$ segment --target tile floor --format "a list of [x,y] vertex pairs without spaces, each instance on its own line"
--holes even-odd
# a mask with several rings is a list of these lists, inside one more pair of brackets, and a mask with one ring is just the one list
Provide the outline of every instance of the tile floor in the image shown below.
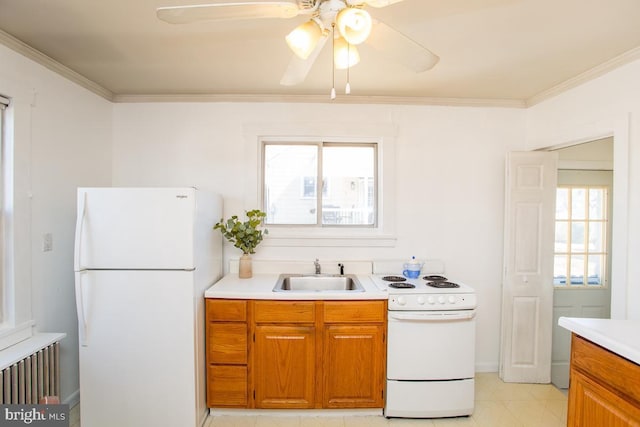
[[[475,411],[470,417],[435,419],[387,419],[381,416],[254,416],[250,415],[242,416],[209,416],[204,427],[393,427],[412,426],[427,427],[450,426],[493,427],[566,427],[567,407],[566,393],[549,384],[515,384],[502,382],[495,373],[477,373],[476,380]],[[71,427],[80,427],[78,405],[71,410]]]

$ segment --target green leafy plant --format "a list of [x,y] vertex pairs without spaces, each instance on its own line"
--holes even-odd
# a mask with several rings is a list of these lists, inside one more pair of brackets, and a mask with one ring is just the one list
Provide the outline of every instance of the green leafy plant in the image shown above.
[[269,234],[267,229],[261,230],[258,228],[267,214],[257,209],[245,212],[248,220],[242,223],[236,214],[227,220],[222,219],[212,228],[220,230],[225,238],[236,247],[242,250],[244,254],[251,254],[255,253],[255,249],[259,243],[263,240],[263,235]]

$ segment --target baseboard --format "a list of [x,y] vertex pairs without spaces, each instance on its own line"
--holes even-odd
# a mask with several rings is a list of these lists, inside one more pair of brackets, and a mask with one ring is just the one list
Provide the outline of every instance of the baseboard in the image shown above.
[[496,372],[496,374],[499,370],[499,364],[497,363],[492,363],[486,362],[488,363],[476,363],[475,366],[475,372],[479,372],[483,373],[490,372]]

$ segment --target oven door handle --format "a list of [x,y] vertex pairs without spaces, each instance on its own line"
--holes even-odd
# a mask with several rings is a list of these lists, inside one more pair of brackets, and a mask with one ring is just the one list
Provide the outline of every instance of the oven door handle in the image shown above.
[[395,320],[406,321],[429,322],[435,322],[459,320],[470,320],[474,318],[477,310],[470,310],[462,312],[457,311],[455,312],[413,312],[409,313],[403,312],[389,312],[389,318]]

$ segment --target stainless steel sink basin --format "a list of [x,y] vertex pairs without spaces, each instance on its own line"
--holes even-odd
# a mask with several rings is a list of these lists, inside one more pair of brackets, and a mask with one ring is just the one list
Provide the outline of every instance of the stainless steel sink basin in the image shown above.
[[281,274],[276,284],[273,289],[274,292],[364,292],[364,289],[355,275],[313,275],[291,274]]

